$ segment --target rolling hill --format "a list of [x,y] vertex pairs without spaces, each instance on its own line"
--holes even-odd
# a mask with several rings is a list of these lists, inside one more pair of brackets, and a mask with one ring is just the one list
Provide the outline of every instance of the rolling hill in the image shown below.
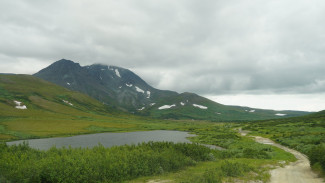
[[200,96],[196,94],[186,92],[188,93],[183,93],[176,96],[165,98],[158,101],[157,103],[153,104],[148,108],[142,108],[144,109],[138,112],[141,113],[158,118],[169,119],[197,119],[201,120],[222,121],[246,121],[253,120],[274,119],[297,116],[307,114],[309,114],[305,112],[293,111],[279,111],[260,109],[246,107],[236,106],[229,106],[217,103],[206,98]]
[[132,128],[136,126],[135,124],[130,125],[128,119],[137,120],[137,117],[122,112],[116,109],[110,107],[84,94],[64,88],[33,76],[27,75],[12,75],[0,74],[0,139],[22,139],[29,138],[46,137],[54,135],[66,135],[82,133],[91,133],[103,131],[119,131],[125,129]]

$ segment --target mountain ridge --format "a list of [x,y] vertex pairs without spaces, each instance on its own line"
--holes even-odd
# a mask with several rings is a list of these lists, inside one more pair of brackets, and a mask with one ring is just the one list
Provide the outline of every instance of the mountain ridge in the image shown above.
[[83,66],[70,60],[62,59],[46,67],[33,75],[72,90],[86,94],[112,107],[125,111],[142,115],[166,119],[170,118],[175,119],[194,119],[220,121],[233,121],[256,120],[299,116],[309,113],[302,111],[288,111],[284,114],[273,110],[266,110],[237,106],[227,106],[189,92],[179,93],[173,91],[156,89],[148,84],[141,78],[130,70],[120,67],[101,64],[95,64]]

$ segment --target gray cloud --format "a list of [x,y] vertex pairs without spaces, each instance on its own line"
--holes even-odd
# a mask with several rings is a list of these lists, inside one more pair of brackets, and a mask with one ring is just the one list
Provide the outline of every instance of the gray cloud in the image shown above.
[[111,0],[79,1],[70,0],[44,1],[40,0],[28,1],[19,0],[15,1],[5,0],[0,2],[0,72],[33,73],[61,58],[71,59],[84,65],[95,63],[101,63],[120,66],[133,70],[149,83],[157,88],[175,90],[180,92],[189,91],[205,95],[214,95],[230,93],[323,93],[325,88],[325,54],[324,50],[325,46],[325,2],[318,0],[312,2],[305,0],[288,0],[278,1],[256,0],[245,1],[233,0],[226,1],[210,0],[181,0],[177,1],[169,0],[133,0],[115,1]]

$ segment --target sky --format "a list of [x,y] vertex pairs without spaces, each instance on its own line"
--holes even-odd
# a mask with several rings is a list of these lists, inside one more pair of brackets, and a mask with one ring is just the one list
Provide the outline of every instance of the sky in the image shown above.
[[236,105],[281,110],[288,109],[295,110],[316,111],[325,110],[325,1],[321,0],[201,0],[60,0],[35,0],[31,1],[21,0],[0,0],[0,73],[15,73],[32,74],[58,60],[65,58],[86,65],[98,63],[123,67],[132,70],[153,87],[181,92],[193,92],[223,104]]

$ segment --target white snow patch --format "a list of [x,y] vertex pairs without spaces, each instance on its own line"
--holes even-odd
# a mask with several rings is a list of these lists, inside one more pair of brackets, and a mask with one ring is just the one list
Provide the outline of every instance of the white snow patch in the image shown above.
[[68,82],[65,84],[70,85],[70,83]]
[[119,69],[115,69],[115,72],[117,76],[121,78],[121,76],[118,70]]
[[137,109],[140,111],[145,109],[145,107],[140,108],[142,109]]
[[137,92],[145,93],[143,92],[145,91],[140,88],[136,86],[135,87]]
[[126,86],[130,87],[134,86],[131,84],[127,84],[126,82]]
[[24,105],[22,106],[17,106],[14,108],[21,109],[26,109],[28,108]]
[[172,105],[165,105],[158,108],[160,110],[167,109],[177,106],[174,104]]
[[62,100],[63,102],[72,106],[74,105],[68,101],[64,100]]
[[256,111],[257,110],[249,110],[251,111],[247,111],[252,113]]
[[122,87],[123,86],[119,86],[120,90]]
[[278,114],[274,114],[277,116],[286,116],[288,114],[276,113]]
[[22,102],[16,101],[15,99],[14,103],[19,106],[20,106]]
[[183,107],[185,104],[186,103],[180,102],[180,103]]
[[196,104],[193,104],[193,106],[201,109],[208,109],[208,107]]
[[157,103],[151,103],[150,106],[152,106],[156,104]]
[[150,91],[146,91],[147,95],[148,95],[147,98],[150,98],[151,92]]
[[21,106],[22,102],[14,100],[15,105],[16,104],[15,108],[20,109],[27,109],[26,105],[22,105]]

